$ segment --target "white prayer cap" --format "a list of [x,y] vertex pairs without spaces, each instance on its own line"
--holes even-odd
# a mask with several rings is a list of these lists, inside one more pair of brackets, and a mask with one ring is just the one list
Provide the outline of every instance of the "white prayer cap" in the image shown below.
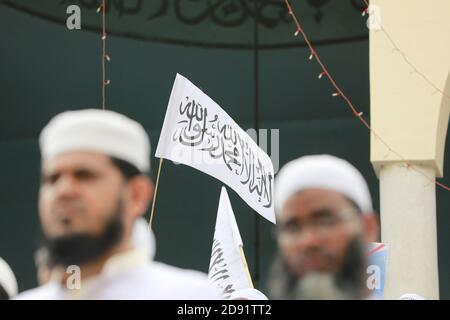
[[368,186],[365,180],[361,174],[355,167],[345,160],[329,155],[313,155],[309,156],[305,156],[289,162],[281,169],[276,178],[275,185],[275,209],[279,215],[285,203],[291,196],[300,191],[307,189],[322,189],[331,190],[339,193],[356,203],[363,213],[368,213],[372,212],[372,202]]
[[6,292],[9,296],[11,298],[15,296],[18,292],[18,285],[15,277],[13,272],[10,267],[6,262],[6,261],[1,258],[0,259],[0,285]]
[[148,172],[150,168],[150,145],[149,138],[143,127],[137,122],[121,114],[109,110],[89,109],[83,110],[67,111],[57,115],[52,119],[42,131],[40,137],[41,158],[45,160],[67,152],[76,151],[94,151],[106,154],[128,162],[136,167],[142,172]]
[[399,299],[400,300],[427,300],[424,297],[417,294],[411,293],[405,293],[407,294],[403,294]]
[[244,289],[240,289],[233,292],[230,296],[229,300],[243,300],[241,299],[250,300],[268,300],[268,297],[258,290],[253,288],[246,288]]

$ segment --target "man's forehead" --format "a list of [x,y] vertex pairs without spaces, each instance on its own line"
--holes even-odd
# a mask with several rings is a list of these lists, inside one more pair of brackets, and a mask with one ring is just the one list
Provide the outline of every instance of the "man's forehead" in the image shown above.
[[78,151],[74,152],[70,152],[61,154],[51,158],[43,160],[42,165],[42,171],[62,170],[67,169],[67,170],[80,168],[80,167],[84,168],[99,169],[104,168],[108,164],[112,164],[109,156],[101,153],[89,151]]
[[328,211],[332,212],[353,207],[352,203],[343,195],[333,190],[321,189],[306,189],[293,194],[286,202],[282,211],[282,216],[293,215],[304,215],[313,214],[319,212]]

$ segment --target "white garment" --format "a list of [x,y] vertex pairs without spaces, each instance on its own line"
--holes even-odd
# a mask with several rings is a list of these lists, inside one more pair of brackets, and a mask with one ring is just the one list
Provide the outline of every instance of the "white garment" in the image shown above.
[[400,300],[426,300],[423,296],[413,293],[405,293],[407,294],[403,294],[399,299]]
[[154,233],[149,228],[149,224],[144,218],[140,218],[135,221],[133,228],[132,235],[132,243],[135,248],[139,248],[146,251],[149,255],[150,260],[153,260],[155,253],[155,249],[156,247]]
[[16,295],[18,291],[18,287],[16,279],[12,270],[5,260],[0,257],[0,284],[9,296],[10,298],[15,296]]
[[[22,293],[16,298],[23,300],[65,300],[69,299],[98,300],[122,299],[165,300],[211,300],[220,299],[220,293],[208,283],[206,274],[190,270],[184,270],[150,260],[154,252],[154,242],[150,242],[152,233],[146,229],[148,233],[147,238],[143,233],[142,223],[137,222],[134,227],[132,240],[135,245],[135,249],[114,256],[109,259],[98,276],[91,277],[81,281],[81,289],[69,289],[56,279],[45,285]],[[141,242],[146,238],[149,240],[148,245]],[[135,235],[138,231],[141,235]],[[140,242],[135,241],[139,238]]]

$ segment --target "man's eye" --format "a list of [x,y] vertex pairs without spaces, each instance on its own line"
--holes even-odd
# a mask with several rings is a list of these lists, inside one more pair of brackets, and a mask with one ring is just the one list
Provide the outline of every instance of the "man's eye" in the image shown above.
[[89,171],[82,170],[75,173],[75,177],[80,180],[89,180],[94,178],[95,176],[95,174]]
[[322,226],[332,226],[336,224],[337,224],[338,220],[336,217],[331,216],[327,215],[323,215],[325,216],[322,216],[316,220],[316,224]]
[[49,175],[43,176],[42,181],[43,184],[52,184],[56,183],[60,176],[59,174],[53,174]]
[[282,227],[283,231],[290,233],[294,233],[299,231],[301,229],[301,225],[297,223],[288,223],[290,224],[286,224]]

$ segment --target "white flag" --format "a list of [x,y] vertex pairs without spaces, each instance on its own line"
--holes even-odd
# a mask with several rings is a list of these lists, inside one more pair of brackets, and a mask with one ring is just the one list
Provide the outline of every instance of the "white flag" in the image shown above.
[[241,249],[243,245],[242,241],[231,205],[225,188],[222,187],[217,215],[215,230],[208,276],[209,281],[214,285],[217,286],[222,293],[224,299],[228,299],[234,291],[246,288],[252,288],[253,286],[248,272],[248,268],[241,253]]
[[177,74],[171,94],[155,156],[164,158],[193,167],[220,180],[237,192],[246,203],[265,218],[275,224],[275,218],[273,200],[274,169],[270,158],[253,140],[245,131],[241,129],[221,107],[183,76]]

